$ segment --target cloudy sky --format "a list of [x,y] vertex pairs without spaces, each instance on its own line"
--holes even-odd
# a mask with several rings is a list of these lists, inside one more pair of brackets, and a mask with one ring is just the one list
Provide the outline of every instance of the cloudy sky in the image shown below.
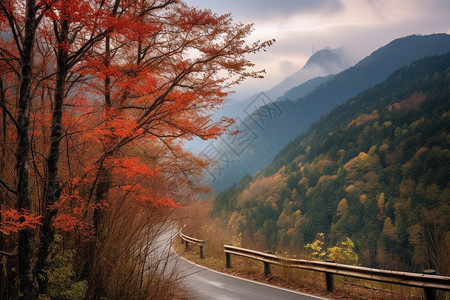
[[237,88],[236,98],[245,97],[262,90],[266,90],[302,67],[313,52],[327,47],[336,48],[342,48],[348,53],[350,62],[355,63],[380,47],[397,38],[413,34],[450,33],[450,0],[444,0],[185,0],[188,4],[202,8],[208,8],[219,14],[232,13],[236,22],[254,23],[254,31],[251,38],[265,40],[274,38],[278,41],[266,52],[262,52],[250,59],[256,63],[258,68],[266,70],[265,79],[247,81]]

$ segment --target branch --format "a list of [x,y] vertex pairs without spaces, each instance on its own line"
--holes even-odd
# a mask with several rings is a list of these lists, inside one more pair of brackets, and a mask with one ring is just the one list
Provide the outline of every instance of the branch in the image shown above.
[[[49,5],[45,5],[45,6],[40,13],[40,15],[36,18],[35,23],[35,28],[37,28],[42,19],[45,15],[45,12],[49,10],[50,8],[51,10],[51,6]],[[41,7],[37,6],[35,8],[35,14],[39,9]]]
[[67,67],[69,69],[71,69],[75,64],[79,62],[79,58],[83,56],[88,50],[90,50],[93,45],[104,38],[107,34],[111,33],[113,30],[109,29],[102,32],[100,33],[94,37],[93,37],[81,46],[79,50],[70,55],[69,56],[66,61]]
[[6,6],[4,5],[4,1],[0,1],[0,7],[4,14],[7,18],[10,25],[10,28],[12,32],[17,48],[21,57],[25,56],[24,55],[23,50],[23,40],[22,36],[19,35],[17,30],[18,24],[17,26],[17,21],[8,10]]
[[[6,54],[6,56],[4,55],[2,55],[2,59],[0,60],[3,60],[11,66],[11,65],[12,64],[8,63],[10,59],[11,60],[19,61],[19,58],[10,52],[8,49],[4,48],[0,48],[0,51]],[[12,69],[14,69],[13,67]]]
[[5,182],[1,179],[0,178],[0,183],[6,190],[15,195],[17,195],[17,191],[13,189]]
[[11,253],[3,251],[0,250],[0,255],[8,256],[9,257],[13,257],[17,256],[17,253]]
[[0,106],[6,113],[10,118],[18,130],[20,127],[17,121],[11,113],[7,108],[2,100],[1,102],[0,100]]
[[156,10],[164,8],[168,6],[177,2],[177,0],[167,0],[167,1],[159,5],[150,7],[150,8],[144,10],[137,16],[140,17],[141,17],[150,12],[154,10]]

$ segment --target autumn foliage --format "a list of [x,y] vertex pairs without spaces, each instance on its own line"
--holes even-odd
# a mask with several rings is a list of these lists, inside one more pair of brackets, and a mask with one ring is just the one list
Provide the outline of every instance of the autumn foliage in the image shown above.
[[9,235],[13,232],[17,232],[20,230],[27,228],[35,228],[42,223],[39,222],[40,216],[32,215],[25,211],[18,211],[15,209],[9,209],[7,210],[1,210],[0,213],[1,215],[0,232],[5,235]]
[[[233,121],[225,118],[218,122],[212,122],[211,114],[224,103],[230,87],[249,77],[261,77],[261,72],[252,70],[253,65],[245,56],[271,45],[274,41],[246,43],[253,26],[233,22],[231,15],[216,15],[210,11],[191,7],[178,0],[110,0],[28,1],[0,0],[0,150],[2,158],[0,162],[1,250],[13,252],[18,247],[17,257],[3,262],[2,296],[22,297],[31,299],[48,290],[55,239],[55,234],[61,234],[72,242],[87,262],[106,253],[103,246],[109,243],[107,230],[99,231],[108,218],[108,212],[125,203],[145,207],[149,211],[180,206],[187,191],[202,192],[197,181],[206,162],[183,149],[183,142],[192,138],[213,139],[226,131]],[[83,269],[77,276],[88,281],[94,271]],[[17,274],[12,271],[15,264],[19,266]],[[21,285],[15,287],[14,275]]]

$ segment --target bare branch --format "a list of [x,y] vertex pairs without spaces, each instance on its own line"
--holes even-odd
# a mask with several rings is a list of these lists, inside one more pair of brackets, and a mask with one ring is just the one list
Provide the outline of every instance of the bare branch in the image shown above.
[[5,182],[0,178],[0,184],[9,192],[15,195],[17,195],[17,191],[12,188]]

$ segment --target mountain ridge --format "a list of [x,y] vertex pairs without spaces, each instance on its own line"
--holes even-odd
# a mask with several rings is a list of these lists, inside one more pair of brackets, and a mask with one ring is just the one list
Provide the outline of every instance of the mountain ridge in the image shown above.
[[332,246],[348,237],[353,241],[363,266],[418,271],[432,267],[442,274],[447,274],[450,267],[448,262],[450,227],[448,196],[450,192],[450,101],[450,51],[446,54],[424,58],[396,71],[387,79],[335,108],[312,124],[310,128],[286,145],[263,171],[252,176],[247,175],[242,178],[239,185],[235,184],[215,198],[212,214],[230,225],[233,219],[233,234],[240,234],[254,238],[249,243],[262,245],[266,249],[281,251],[297,251],[313,241],[317,233],[324,233],[326,246]]
[[[378,49],[355,65],[338,74],[303,97],[294,101],[286,100],[267,103],[249,112],[245,118],[238,119],[238,124],[233,128],[241,131],[237,138],[225,137],[215,146],[222,158],[226,157],[226,161],[219,167],[215,166],[207,172],[207,181],[218,193],[236,182],[246,174],[253,174],[270,163],[278,151],[292,139],[305,130],[322,115],[330,111],[333,107],[346,101],[364,90],[377,84],[386,79],[391,73],[400,68],[426,56],[441,54],[450,51],[450,34],[434,34],[424,36],[414,35],[397,39]],[[230,151],[230,145],[231,141],[241,141],[238,151]]]
[[[343,52],[340,50],[326,48],[315,52],[308,60],[304,66],[294,73],[290,75],[268,90],[262,91],[272,100],[286,98],[284,94],[289,92],[292,88],[296,88],[308,82],[304,89],[306,94],[312,90],[317,86],[324,82],[319,79],[316,84],[308,81],[315,79],[332,75],[349,67],[349,66],[345,61]],[[238,101],[230,101],[223,111],[223,115],[230,117],[242,117],[241,113],[245,107],[249,105],[259,93],[257,93],[246,99]]]
[[344,53],[342,49],[336,49],[326,48],[315,52],[301,69],[289,76],[273,87],[264,92],[273,99],[280,97],[293,88],[302,84],[311,79],[318,77],[323,77],[338,73],[350,67],[350,64],[346,61]]

